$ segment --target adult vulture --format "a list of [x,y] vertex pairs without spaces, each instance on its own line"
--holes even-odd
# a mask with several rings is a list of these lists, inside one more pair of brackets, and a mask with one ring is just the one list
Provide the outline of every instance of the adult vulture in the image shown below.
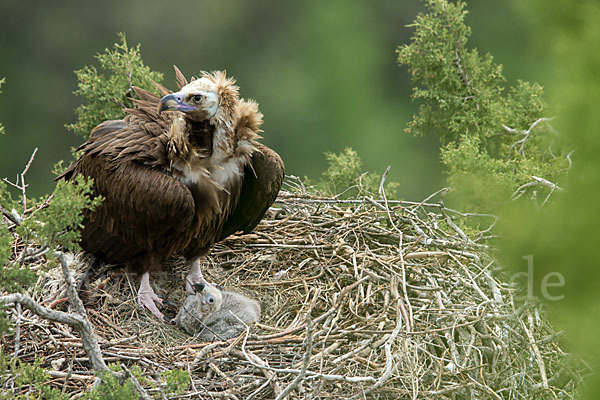
[[180,91],[173,93],[159,84],[162,99],[140,88],[134,88],[139,99],[134,100],[136,107],[124,110],[129,114],[123,119],[106,121],[92,130],[89,140],[79,147],[82,155],[56,179],[72,180],[79,174],[94,179],[95,194],[105,199],[94,212],[86,212],[81,235],[81,247],[110,263],[124,263],[129,271],[142,274],[137,300],[159,318],[163,317],[156,304],[162,302],[150,285],[150,272],[161,269],[165,260],[174,255],[184,255],[191,267],[185,282],[188,293],[194,293],[193,285],[199,283],[210,285],[203,277],[200,268],[200,261],[213,244],[236,232],[250,232],[259,222],[276,197],[284,176],[283,162],[277,153],[258,142],[262,116],[255,101],[240,99],[235,81],[223,72],[203,73],[201,77],[188,82],[175,66]]

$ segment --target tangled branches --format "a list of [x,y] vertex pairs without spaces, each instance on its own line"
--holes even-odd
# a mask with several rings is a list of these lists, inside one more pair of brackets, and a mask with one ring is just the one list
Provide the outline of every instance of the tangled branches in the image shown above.
[[[105,361],[140,366],[145,376],[146,391],[164,393],[160,373],[177,367],[188,371],[192,379],[185,397],[243,399],[282,398],[429,398],[436,399],[479,398],[510,399],[571,397],[582,372],[560,347],[557,334],[536,305],[514,301],[515,288],[508,285],[497,262],[490,256],[489,233],[496,219],[490,215],[461,214],[429,199],[420,203],[362,198],[344,201],[308,195],[299,180],[289,179],[277,202],[253,234],[233,237],[215,247],[204,268],[208,278],[259,300],[263,304],[264,321],[250,327],[239,338],[224,342],[200,343],[171,326],[160,323],[137,307],[129,276],[113,270],[100,272],[92,280],[87,308]],[[65,326],[41,320],[26,310],[22,312],[20,358],[26,360],[43,353],[56,383],[65,386],[74,394],[88,388],[94,375],[80,339]],[[58,306],[64,286],[51,273],[38,280],[37,301]],[[174,260],[172,273],[159,282],[160,287],[172,300],[182,300],[185,295],[180,284],[186,272],[181,260]],[[476,220],[480,230],[464,231],[456,219]],[[14,339],[5,336],[6,345]]]

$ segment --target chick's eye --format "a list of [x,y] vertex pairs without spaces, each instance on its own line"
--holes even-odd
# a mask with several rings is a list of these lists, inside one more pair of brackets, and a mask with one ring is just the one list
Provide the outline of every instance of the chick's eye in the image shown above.
[[203,96],[199,94],[197,94],[193,96],[193,100],[196,102],[200,102],[201,101]]
[[215,299],[214,301],[214,297],[213,299],[212,297],[208,299],[209,303],[214,303]]

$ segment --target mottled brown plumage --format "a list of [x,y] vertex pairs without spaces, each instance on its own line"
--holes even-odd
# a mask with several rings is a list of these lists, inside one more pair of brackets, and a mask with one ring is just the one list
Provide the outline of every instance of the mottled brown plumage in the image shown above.
[[156,315],[161,316],[153,302],[161,302],[149,285],[149,271],[161,268],[164,260],[173,255],[185,255],[192,266],[186,284],[189,293],[194,293],[190,285],[196,282],[208,283],[202,278],[198,259],[207,252],[211,245],[237,231],[248,232],[255,227],[273,202],[280,188],[284,173],[282,160],[274,151],[258,142],[262,116],[255,102],[239,99],[237,85],[222,72],[203,73],[201,78],[188,83],[176,67],[180,91],[173,93],[157,84],[164,97],[162,99],[143,89],[135,88],[138,98],[135,108],[126,110],[129,115],[122,120],[106,121],[93,130],[88,141],[81,146],[82,155],[58,178],[69,180],[80,174],[94,179],[95,193],[104,197],[102,205],[96,210],[85,215],[81,244],[84,249],[112,263],[125,263],[130,271],[143,274],[139,300]]

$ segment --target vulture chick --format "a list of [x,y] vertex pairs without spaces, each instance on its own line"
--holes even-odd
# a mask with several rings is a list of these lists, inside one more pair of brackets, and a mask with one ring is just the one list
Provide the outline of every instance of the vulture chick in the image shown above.
[[200,283],[210,286],[201,273],[200,261],[214,243],[236,232],[251,232],[277,197],[284,175],[283,162],[277,153],[258,142],[262,116],[255,101],[240,99],[235,81],[223,72],[203,73],[201,77],[188,83],[179,70],[175,67],[180,90],[174,93],[157,84],[164,97],[160,98],[142,89],[134,88],[138,98],[135,108],[125,110],[128,114],[124,119],[103,122],[92,131],[89,140],[78,148],[82,155],[56,179],[72,180],[79,174],[93,179],[95,193],[105,199],[95,211],[85,213],[81,238],[81,247],[110,263],[124,263],[130,272],[142,274],[137,300],[159,318],[164,318],[156,304],[163,304],[150,285],[150,273],[161,269],[165,260],[174,255],[185,255],[190,267],[185,286],[188,293],[194,294],[193,284]]
[[217,288],[199,283],[194,285],[196,293],[187,297],[175,319],[175,323],[189,334],[194,335],[198,334],[199,338],[205,341],[224,340],[236,337],[245,330],[247,325],[260,320],[261,310],[260,304],[256,301],[236,292],[221,291]]

